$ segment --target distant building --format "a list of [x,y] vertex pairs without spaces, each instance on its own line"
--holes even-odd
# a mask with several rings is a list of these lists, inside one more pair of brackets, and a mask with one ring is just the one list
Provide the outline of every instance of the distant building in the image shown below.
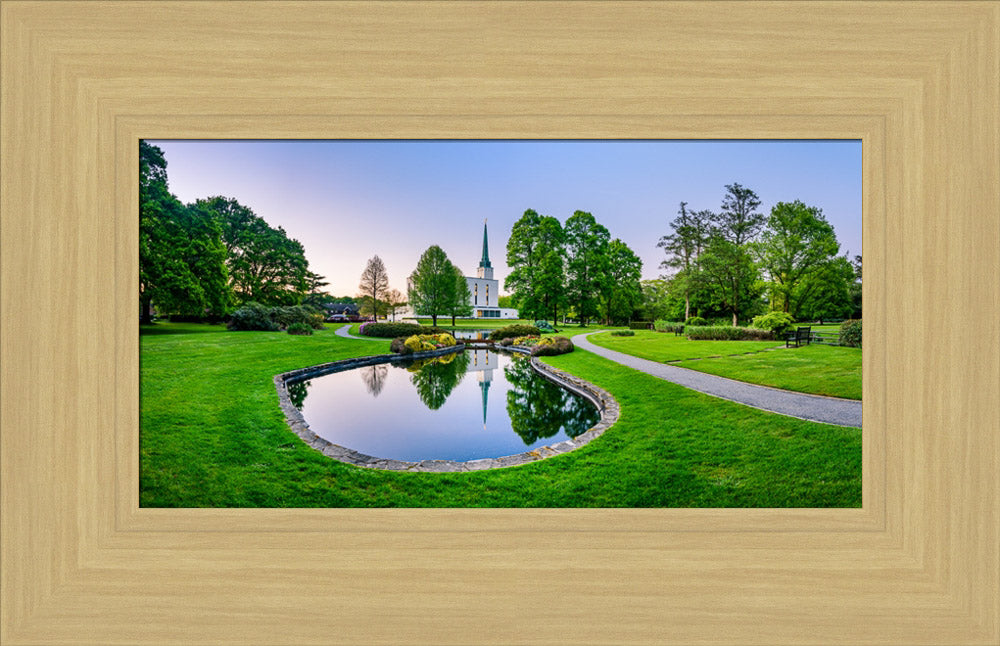
[[487,226],[484,220],[482,255],[475,277],[466,277],[469,290],[473,318],[505,318],[514,319],[518,317],[518,310],[511,308],[500,308],[498,304],[499,295],[499,281],[495,279],[492,265],[489,259]]

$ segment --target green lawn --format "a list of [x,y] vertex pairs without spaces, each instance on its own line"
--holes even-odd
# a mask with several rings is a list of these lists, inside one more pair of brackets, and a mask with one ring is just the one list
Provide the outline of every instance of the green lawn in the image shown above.
[[595,345],[639,357],[659,362],[663,362],[755,352],[772,347],[784,346],[784,342],[764,341],[710,341],[704,340],[692,341],[683,336],[676,336],[675,334],[641,330],[636,330],[634,336],[613,336],[609,333],[600,333],[588,337]]
[[732,357],[679,362],[675,365],[699,371],[757,384],[800,392],[861,400],[862,396],[861,349],[857,348],[813,344],[797,348]]
[[[597,345],[635,356],[661,362],[671,361],[682,367],[751,383],[800,392],[861,400],[861,349],[816,344],[795,348],[784,349],[784,343],[763,342],[709,341],[692,341],[674,334],[638,331],[634,337],[615,337],[605,333],[588,337]],[[772,347],[782,348],[774,351],[757,352]]]
[[220,326],[160,324],[143,330],[141,337],[140,505],[147,507],[448,507],[859,507],[861,503],[861,431],[778,416],[703,395],[636,372],[580,350],[547,361],[610,390],[623,406],[620,421],[592,443],[571,453],[515,468],[456,474],[382,472],[339,463],[306,446],[286,426],[271,378],[277,373],[342,358],[388,351],[389,340],[361,341],[336,337],[331,328],[306,337],[264,332],[227,332]]

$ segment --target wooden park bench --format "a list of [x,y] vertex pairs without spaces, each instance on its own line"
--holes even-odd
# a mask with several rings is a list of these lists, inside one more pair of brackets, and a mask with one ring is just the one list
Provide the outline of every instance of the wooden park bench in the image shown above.
[[793,332],[789,332],[786,337],[786,347],[790,347],[793,342],[795,347],[799,347],[802,343],[809,344],[811,339],[811,327],[799,327]]

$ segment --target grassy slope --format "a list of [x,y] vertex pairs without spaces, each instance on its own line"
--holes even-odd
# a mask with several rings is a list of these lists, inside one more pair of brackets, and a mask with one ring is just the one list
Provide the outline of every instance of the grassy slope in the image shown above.
[[861,400],[861,349],[855,348],[815,345],[764,352],[757,351],[771,347],[784,348],[784,343],[762,342],[710,341],[693,341],[671,333],[637,332],[635,337],[614,337],[609,334],[600,334],[589,337],[595,344],[635,356],[661,362],[676,361],[676,365],[695,370],[742,381],[800,392]]
[[462,474],[389,473],[350,466],[328,459],[305,445],[285,426],[271,378],[279,372],[345,357],[386,352],[388,340],[358,341],[336,337],[331,329],[309,337],[253,332],[227,333],[217,326],[208,333],[192,333],[209,327],[163,325],[141,338],[140,504],[152,507],[210,506],[225,507],[463,506],[722,507],[856,507],[861,505],[861,432],[773,415],[692,392],[617,365],[582,351],[547,360],[610,390],[622,404],[622,418],[600,438],[575,452],[520,467]]

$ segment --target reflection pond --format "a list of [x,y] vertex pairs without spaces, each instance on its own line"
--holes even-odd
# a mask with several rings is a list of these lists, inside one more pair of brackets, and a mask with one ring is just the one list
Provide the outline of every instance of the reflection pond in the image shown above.
[[479,348],[427,359],[402,360],[343,371],[287,384],[290,397],[314,433],[328,441],[371,456],[407,461],[434,459],[462,461],[511,455],[576,437],[597,423],[601,415],[589,401],[560,387],[535,372],[527,357]]

